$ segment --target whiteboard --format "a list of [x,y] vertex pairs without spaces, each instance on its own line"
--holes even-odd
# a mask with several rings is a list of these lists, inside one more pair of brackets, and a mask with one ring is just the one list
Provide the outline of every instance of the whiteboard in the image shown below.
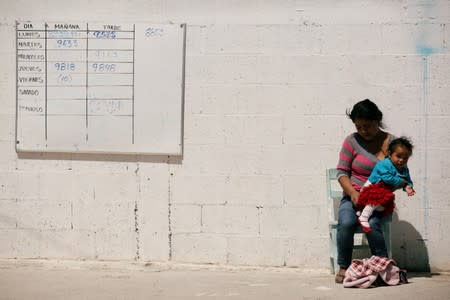
[[155,24],[81,23],[17,22],[16,33],[16,76],[17,80],[16,101],[16,151],[21,152],[38,152],[129,153],[181,155],[183,142],[184,63],[186,24]]

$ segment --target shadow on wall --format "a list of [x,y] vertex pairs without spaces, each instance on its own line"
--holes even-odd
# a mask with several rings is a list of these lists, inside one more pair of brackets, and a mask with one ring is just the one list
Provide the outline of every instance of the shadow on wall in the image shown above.
[[400,268],[404,268],[409,271],[422,272],[430,272],[430,269],[428,251],[426,245],[426,241],[414,227],[413,225],[403,220],[399,219],[398,215],[395,211],[392,217],[392,254],[393,258],[397,263]]

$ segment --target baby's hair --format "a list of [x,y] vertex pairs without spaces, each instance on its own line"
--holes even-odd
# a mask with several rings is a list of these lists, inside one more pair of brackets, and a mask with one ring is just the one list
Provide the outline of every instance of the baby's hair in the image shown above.
[[412,143],[409,138],[402,136],[391,141],[388,147],[388,149],[389,153],[393,153],[397,146],[402,146],[409,150],[411,153],[412,154],[413,147],[414,147]]

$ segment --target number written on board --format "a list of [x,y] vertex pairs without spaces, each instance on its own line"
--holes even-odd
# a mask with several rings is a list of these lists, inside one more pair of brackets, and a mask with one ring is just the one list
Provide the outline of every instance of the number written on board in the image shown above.
[[93,35],[98,39],[115,39],[116,37],[116,32],[114,31],[94,31]]
[[150,27],[146,29],[145,34],[146,37],[151,37],[162,36],[164,32],[165,31],[161,28]]
[[54,64],[56,70],[59,71],[75,71],[76,67],[75,68],[75,63],[58,62]]
[[63,48],[77,48],[78,46],[78,41],[73,39],[58,39],[57,42],[58,47]]
[[94,72],[115,72],[116,70],[116,64],[102,63],[94,63],[91,65]]

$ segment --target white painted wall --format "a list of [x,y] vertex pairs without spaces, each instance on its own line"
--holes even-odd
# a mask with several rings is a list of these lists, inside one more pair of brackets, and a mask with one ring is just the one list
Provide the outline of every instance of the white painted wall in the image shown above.
[[[342,139],[354,129],[344,112],[357,101],[367,98],[374,100],[385,113],[387,129],[395,135],[410,135],[417,146],[410,165],[418,194],[410,200],[398,193],[398,215],[394,219],[394,257],[403,268],[425,269],[428,262],[433,270],[450,270],[450,205],[450,162],[448,155],[450,148],[450,2],[417,0],[381,1],[286,1],[252,0],[245,1],[177,0],[42,1],[16,0],[0,3],[0,239],[0,257],[36,258],[105,259],[258,265],[295,266],[313,268],[328,268],[328,240],[324,169],[335,166]],[[15,19],[57,21],[177,22],[188,23],[187,40],[185,116],[184,132],[185,152],[183,158],[163,157],[57,154],[17,155],[14,149],[15,119]]]

